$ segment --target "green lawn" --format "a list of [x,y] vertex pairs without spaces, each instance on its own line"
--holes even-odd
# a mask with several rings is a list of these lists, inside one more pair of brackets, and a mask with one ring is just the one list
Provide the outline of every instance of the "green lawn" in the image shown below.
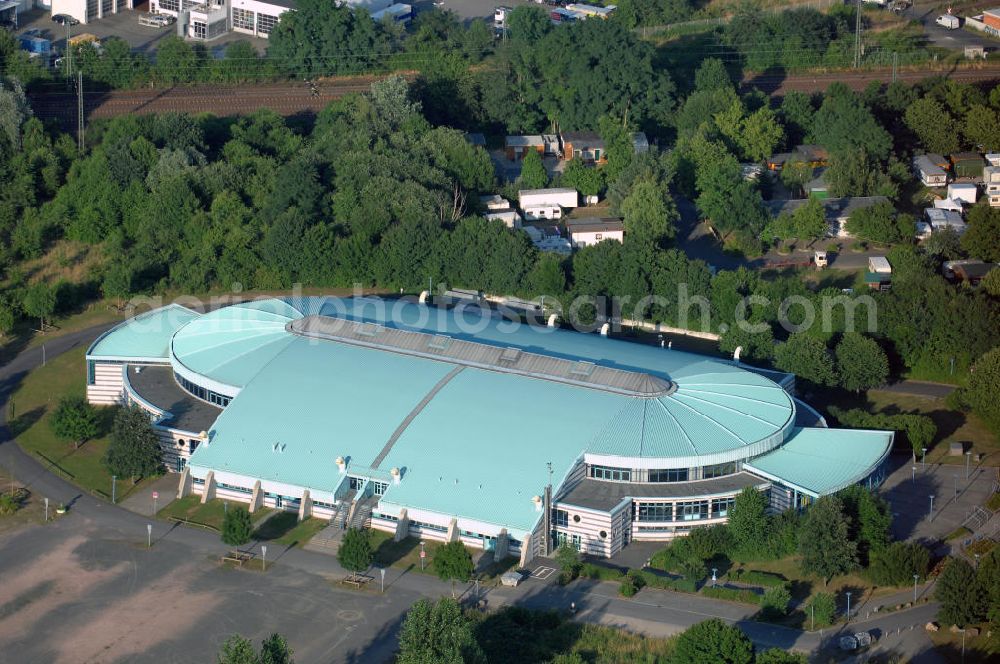
[[[72,394],[82,395],[85,391],[85,346],[82,345],[48,362],[27,375],[10,400],[8,416],[11,423],[11,429],[23,449],[43,463],[46,467],[63,476],[82,488],[105,499],[110,499],[112,477],[101,461],[110,442],[106,433],[110,428],[111,408],[102,408],[104,415],[104,435],[86,442],[76,450],[74,443],[58,439],[52,431],[49,421],[52,412],[62,397]],[[121,500],[141,486],[143,482],[133,486],[132,481],[119,479],[117,486],[117,499]]]
[[298,515],[294,512],[281,512],[266,520],[255,532],[253,537],[258,540],[273,542],[288,546],[303,546],[314,536],[326,527],[330,523],[324,519],[310,518],[298,523]]
[[964,465],[966,461],[964,456],[949,456],[948,451],[950,442],[961,442],[975,454],[985,454],[983,465],[1000,465],[1000,442],[978,417],[972,414],[949,409],[945,400],[879,390],[872,390],[860,396],[836,390],[813,390],[812,394],[805,395],[805,400],[813,406],[825,412],[831,404],[845,409],[861,408],[873,413],[915,413],[929,416],[937,426],[938,434],[927,454],[927,462]]
[[213,528],[220,531],[227,508],[224,501],[215,499],[202,504],[200,495],[190,495],[172,502],[158,512],[158,518],[169,519],[174,518]]
[[[370,529],[370,538],[375,555],[374,564],[379,567],[396,567],[429,574],[436,574],[433,564],[434,555],[443,543],[427,541],[424,546],[426,556],[423,571],[420,564],[420,540],[414,537],[407,537],[396,543],[391,533]],[[478,561],[474,577],[478,577],[482,581],[494,580],[517,565],[518,560],[511,555],[498,562],[492,562],[492,558]],[[468,548],[475,561],[477,555],[489,555],[478,550]]]

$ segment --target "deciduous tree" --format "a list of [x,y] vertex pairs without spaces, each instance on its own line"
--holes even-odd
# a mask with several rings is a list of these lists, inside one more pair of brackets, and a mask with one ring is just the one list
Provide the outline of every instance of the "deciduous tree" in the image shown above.
[[880,386],[887,380],[889,373],[888,360],[885,353],[877,342],[856,332],[847,332],[836,346],[837,368],[841,385],[846,389],[858,392]]
[[427,599],[419,599],[407,613],[400,631],[398,664],[485,664],[485,657],[476,640],[471,622],[463,613],[460,605],[454,599],[442,598],[435,603]]
[[222,541],[228,545],[237,547],[245,545],[250,541],[253,530],[253,525],[251,516],[246,508],[238,506],[227,507],[224,516],[221,537]]
[[738,627],[729,625],[715,618],[695,624],[677,638],[676,646],[672,660],[678,664],[751,664],[754,659],[754,650],[752,642]]
[[791,334],[788,339],[775,347],[775,364],[781,370],[795,374],[800,378],[819,386],[829,386],[835,383],[836,375],[832,356],[824,341],[807,333]]
[[374,559],[374,552],[372,548],[369,533],[365,529],[350,528],[345,531],[337,552],[337,558],[340,565],[345,569],[352,573],[352,578],[356,578],[357,574],[366,570],[370,567]]
[[159,443],[159,439],[152,427],[149,414],[138,406],[133,405],[120,408],[114,420],[110,442],[104,458],[104,464],[114,474],[120,477],[130,477],[134,483],[140,478],[162,473],[162,453]]
[[938,614],[939,619],[945,624],[953,624],[963,627],[979,621],[985,615],[985,597],[977,580],[975,570],[967,561],[961,558],[950,558],[937,580],[935,591],[935,597],[941,604]]
[[851,571],[857,564],[857,544],[848,537],[848,523],[844,514],[841,500],[835,496],[823,496],[808,508],[799,533],[799,549],[802,556],[801,564],[804,572],[821,576],[826,584],[833,576]]
[[58,437],[74,441],[77,448],[85,441],[98,435],[98,414],[96,410],[84,397],[77,395],[70,395],[60,399],[59,403],[52,415],[50,422],[53,430]]
[[452,580],[452,593],[454,598],[456,581],[467,582],[471,577],[474,569],[471,554],[461,541],[452,541],[438,548],[433,561],[434,569],[441,580]]

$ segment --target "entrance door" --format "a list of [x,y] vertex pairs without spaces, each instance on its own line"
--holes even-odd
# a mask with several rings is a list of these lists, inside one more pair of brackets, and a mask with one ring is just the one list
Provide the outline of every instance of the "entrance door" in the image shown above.
[[275,495],[275,505],[276,509],[281,509],[283,505],[282,495]]

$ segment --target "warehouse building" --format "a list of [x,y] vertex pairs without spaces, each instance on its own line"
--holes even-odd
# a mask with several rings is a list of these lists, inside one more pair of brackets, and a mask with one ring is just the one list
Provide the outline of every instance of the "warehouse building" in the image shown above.
[[169,470],[179,471],[179,494],[242,501],[353,525],[441,541],[456,540],[526,562],[562,541],[597,556],[612,556],[633,540],[668,540],[698,526],[724,522],[738,492],[749,486],[768,493],[773,509],[796,508],[855,483],[877,486],[894,437],[891,432],[827,429],[823,417],[793,396],[795,376],[759,370],[734,362],[555,328],[516,323],[475,307],[440,308],[402,300],[303,298],[252,301],[201,314],[173,304],[135,317],[99,337],[87,352],[87,397],[94,403],[130,402],[148,410],[160,435]]

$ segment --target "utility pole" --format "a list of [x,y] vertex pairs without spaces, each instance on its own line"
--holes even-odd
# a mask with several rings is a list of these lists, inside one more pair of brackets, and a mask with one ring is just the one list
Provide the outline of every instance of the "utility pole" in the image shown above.
[[861,0],[857,0],[856,21],[856,30],[855,51],[854,68],[856,69],[860,67],[861,55],[861,43],[860,39],[861,35],[862,19],[862,9]]
[[85,131],[84,116],[83,93],[83,84],[82,71],[77,73],[77,112],[78,151],[82,154],[85,148]]

